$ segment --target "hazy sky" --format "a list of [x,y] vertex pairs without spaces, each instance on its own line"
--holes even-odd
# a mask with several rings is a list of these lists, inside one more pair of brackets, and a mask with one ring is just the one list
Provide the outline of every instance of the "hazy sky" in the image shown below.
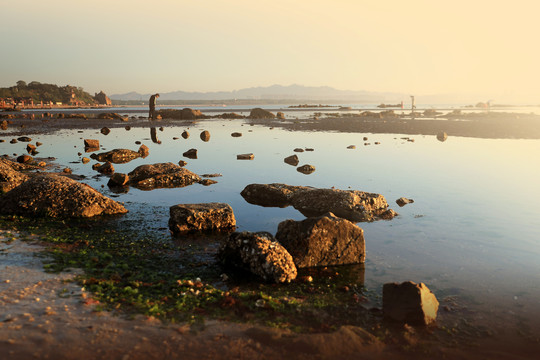
[[433,0],[386,1],[340,0],[323,1],[259,0],[94,0],[90,1],[60,0],[0,0],[1,18],[0,86],[10,86],[21,80],[80,86],[91,93],[103,90],[108,94],[136,91],[144,93],[176,91],[226,91],[255,86],[299,84],[309,86],[329,86],[345,90],[387,91],[421,94],[456,93],[476,93],[499,100],[514,99],[540,102],[540,2],[533,0],[496,1],[468,0],[441,1]]

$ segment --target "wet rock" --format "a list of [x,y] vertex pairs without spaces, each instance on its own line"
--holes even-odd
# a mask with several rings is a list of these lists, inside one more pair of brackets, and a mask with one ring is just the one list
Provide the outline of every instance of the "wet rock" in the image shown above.
[[126,116],[122,116],[117,113],[99,113],[97,117],[98,119],[115,120],[128,121],[128,117]]
[[32,140],[31,138],[24,136],[17,138],[18,141],[23,142],[31,142]]
[[115,149],[107,152],[96,154],[92,154],[90,157],[95,160],[102,162],[107,161],[116,164],[120,164],[127,163],[141,156],[139,152],[127,149]]
[[307,148],[306,147],[305,151],[311,152],[315,150],[312,148]]
[[127,174],[119,173],[114,173],[110,178],[107,185],[110,187],[120,187],[125,186],[127,185],[129,181],[129,177]]
[[26,149],[28,153],[34,155],[36,154],[37,150],[36,146],[31,144],[27,144],[27,145]]
[[84,139],[84,147],[87,148],[98,148],[99,150],[99,140],[91,139]]
[[36,165],[39,167],[44,167],[48,165],[43,161],[40,162]]
[[81,162],[84,164],[88,164],[86,163],[90,162],[90,159],[86,157],[83,157],[81,160]]
[[96,148],[92,147],[91,148],[89,147],[85,147],[85,152],[88,153],[99,151],[101,149],[98,147],[94,147]]
[[150,190],[154,188],[163,188],[184,187],[201,181],[201,178],[196,174],[186,169],[172,163],[156,163],[158,164],[145,165],[141,165],[128,174],[130,178],[130,184],[144,190]]
[[108,135],[110,133],[110,129],[106,127],[104,127],[99,131],[104,135]]
[[184,139],[190,138],[189,137],[189,132],[188,132],[185,130],[184,130],[181,135]]
[[192,159],[197,159],[197,149],[191,149],[183,153],[183,156]]
[[181,159],[178,163],[179,166],[183,167],[187,165],[187,162],[182,160]]
[[82,119],[86,120],[87,118],[88,117],[84,114],[77,114],[73,113],[71,114],[65,114],[66,119],[67,118],[78,119]]
[[363,141],[367,141],[368,139],[368,137],[363,137]]
[[254,119],[274,119],[275,117],[276,116],[272,113],[268,111],[261,108],[253,108],[250,113],[249,118]]
[[97,166],[95,170],[102,174],[113,174],[115,171],[114,167],[111,162],[108,161],[103,164],[98,166]]
[[62,172],[66,174],[72,174],[72,169],[68,168],[64,168]]
[[22,163],[27,163],[33,160],[33,158],[31,156],[27,155],[22,155],[18,157],[17,158],[17,162]]
[[252,160],[254,159],[254,155],[253,153],[250,153],[246,154],[241,154],[237,155],[237,160]]
[[131,129],[131,126],[125,126],[125,130],[128,131],[132,130]]
[[137,141],[139,140],[135,141],[135,144],[140,145],[141,143],[141,141]]
[[304,149],[300,148],[296,148],[292,151],[296,152],[300,152],[298,153],[304,152]]
[[314,172],[315,171],[315,167],[312,165],[306,164],[297,168],[297,171],[302,173],[305,174],[310,174]]
[[297,268],[365,263],[365,241],[362,229],[348,220],[337,217],[330,212],[320,217],[310,218],[301,221],[287,220],[280,223],[275,237],[287,250],[293,258]]
[[162,109],[158,111],[158,115],[162,117],[162,119],[166,119],[189,120],[202,119],[206,118],[200,110],[194,110],[190,108],[185,108],[181,110],[175,109]]
[[181,204],[170,207],[170,211],[169,228],[172,233],[176,235],[192,231],[207,231],[211,230],[228,231],[234,231],[236,226],[236,222],[232,208],[228,204],[220,203],[205,203],[203,204]]
[[13,139],[9,142],[12,144],[18,143],[17,139]]
[[122,214],[128,212],[122,205],[104,196],[89,186],[63,176],[48,174],[41,174],[29,179],[0,198],[0,213],[6,215],[37,216],[66,217],[90,217],[99,215]]
[[0,129],[5,130],[9,129],[8,128],[8,122],[6,120],[2,120],[4,121],[0,122]]
[[383,313],[385,318],[389,320],[415,325],[428,325],[435,322],[439,304],[435,296],[424,283],[417,284],[411,281],[407,281],[400,284],[396,283],[388,283],[383,285]]
[[368,221],[378,218],[387,211],[388,205],[383,195],[355,190],[321,189],[302,186],[293,186],[284,184],[274,183],[272,184],[250,184],[245,187],[241,193],[242,197],[249,203],[264,206],[268,206],[285,207],[291,205],[307,217],[316,217],[331,212],[337,216],[353,222]]
[[392,209],[387,209],[387,210],[381,213],[378,217],[384,220],[390,220],[399,215]]
[[282,112],[277,112],[276,117],[278,118],[276,119],[284,120],[285,118],[285,114]]
[[244,119],[245,117],[245,116],[235,113],[222,113],[224,114],[220,114],[214,117],[224,119]]
[[242,135],[242,133],[238,132],[235,132],[231,133],[231,136],[234,137],[241,137]]
[[199,183],[204,186],[209,186],[217,183],[217,181],[209,179],[202,179]]
[[9,191],[14,188],[18,186],[28,179],[28,175],[22,173],[16,170],[18,168],[17,164],[5,159],[0,159],[0,194]]
[[149,148],[145,145],[144,144],[140,146],[138,150],[138,155],[139,153],[140,157],[145,158],[149,155]]
[[441,141],[442,142],[446,141],[448,137],[447,133],[445,132],[439,132],[437,135],[437,140]]
[[200,137],[202,141],[207,142],[210,140],[210,132],[206,130],[205,130],[201,132]]
[[414,201],[413,199],[409,199],[404,197],[402,197],[398,199],[397,198],[396,202],[401,208],[407,204],[414,203]]
[[295,279],[297,275],[297,270],[292,258],[285,248],[279,244],[271,234],[264,232],[253,233],[249,232],[236,232],[231,234],[227,240],[221,246],[218,253],[218,259],[226,266],[240,267],[260,277],[265,280],[278,283],[289,282]]
[[285,158],[284,161],[286,163],[293,166],[297,166],[299,162],[299,159],[297,155],[292,155],[290,156]]
[[354,145],[350,145],[346,148],[349,149],[356,149],[356,146]]

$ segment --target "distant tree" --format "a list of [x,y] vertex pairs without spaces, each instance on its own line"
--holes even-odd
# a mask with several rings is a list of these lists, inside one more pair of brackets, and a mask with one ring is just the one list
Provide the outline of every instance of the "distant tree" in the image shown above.
[[18,88],[21,89],[25,89],[27,87],[27,83],[25,81],[21,80],[19,80],[18,82],[17,80],[17,84],[16,82]]

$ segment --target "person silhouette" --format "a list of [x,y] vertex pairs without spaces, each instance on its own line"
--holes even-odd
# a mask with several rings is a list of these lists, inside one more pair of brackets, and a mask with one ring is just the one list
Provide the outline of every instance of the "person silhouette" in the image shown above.
[[156,116],[155,112],[156,102],[158,97],[159,99],[159,93],[155,93],[157,94],[152,95],[149,100],[149,120],[154,120]]

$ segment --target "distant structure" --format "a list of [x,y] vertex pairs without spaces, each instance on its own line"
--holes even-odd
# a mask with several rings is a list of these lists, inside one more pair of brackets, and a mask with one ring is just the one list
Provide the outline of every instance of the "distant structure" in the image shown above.
[[410,98],[411,96],[411,110],[413,113],[416,108],[415,101],[415,96],[411,95]]
[[110,98],[108,98],[106,94],[102,91],[99,92],[101,93],[96,93],[94,97],[94,98],[98,103],[100,105],[112,105],[112,102]]

